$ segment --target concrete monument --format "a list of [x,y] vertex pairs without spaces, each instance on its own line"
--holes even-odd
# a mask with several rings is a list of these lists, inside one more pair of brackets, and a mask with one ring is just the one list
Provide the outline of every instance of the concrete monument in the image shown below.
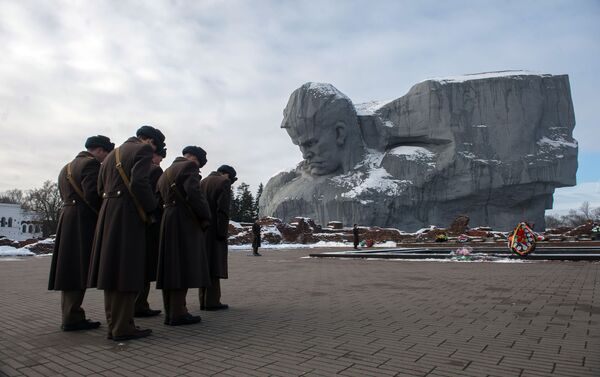
[[334,220],[342,221],[345,225],[358,224],[396,228],[412,231],[430,224],[447,225],[459,214],[469,215],[472,225],[488,225],[496,229],[512,229],[519,221],[526,220],[540,227],[544,226],[544,210],[552,207],[552,196],[556,187],[574,186],[577,167],[577,143],[572,137],[575,120],[568,76],[530,73],[521,71],[496,72],[427,80],[414,85],[407,94],[393,101],[356,104],[330,84],[306,83],[292,93],[285,109],[281,126],[300,149],[304,160],[294,169],[277,174],[268,181],[260,200],[260,215],[277,217],[286,221],[299,216],[311,217],[321,224]]

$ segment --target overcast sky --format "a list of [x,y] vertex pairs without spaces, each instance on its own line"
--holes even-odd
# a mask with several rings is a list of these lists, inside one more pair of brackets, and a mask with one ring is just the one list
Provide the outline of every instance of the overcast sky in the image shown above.
[[376,1],[122,1],[52,1],[0,0],[0,191],[13,188],[29,189],[48,179],[55,180],[61,167],[83,148],[84,141],[89,135],[105,134],[119,145],[145,123],[159,128],[165,133],[168,152],[165,168],[185,145],[196,144],[207,150],[209,163],[201,170],[204,175],[225,162],[237,168],[240,180],[250,184],[253,191],[277,172],[294,166],[302,157],[285,132],[279,128],[284,107],[291,92],[306,81],[330,82],[356,102],[397,98],[405,94],[412,85],[427,78],[497,70],[518,69],[569,75],[577,123],[574,135],[579,142],[580,164],[577,181],[588,184],[556,194],[556,206],[577,206],[585,199],[600,207],[600,137],[597,121],[600,81],[600,1]]

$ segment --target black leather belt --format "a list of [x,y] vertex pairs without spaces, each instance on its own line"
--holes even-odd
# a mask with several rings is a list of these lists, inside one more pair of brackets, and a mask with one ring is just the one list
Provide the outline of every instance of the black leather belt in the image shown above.
[[121,190],[114,192],[104,192],[102,196],[104,198],[102,199],[112,198],[116,198],[121,196],[122,194]]
[[72,206],[73,206],[77,205],[77,201],[73,199],[74,200],[70,200],[63,203],[63,207]]
[[173,207],[177,205],[178,204],[174,201],[171,202],[163,204],[163,208]]

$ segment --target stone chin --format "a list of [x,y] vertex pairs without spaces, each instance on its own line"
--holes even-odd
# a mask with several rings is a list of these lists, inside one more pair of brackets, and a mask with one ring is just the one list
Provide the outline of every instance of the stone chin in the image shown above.
[[340,171],[340,164],[335,165],[325,162],[321,162],[317,163],[307,163],[308,167],[308,171],[310,175],[317,176],[324,176],[336,174]]

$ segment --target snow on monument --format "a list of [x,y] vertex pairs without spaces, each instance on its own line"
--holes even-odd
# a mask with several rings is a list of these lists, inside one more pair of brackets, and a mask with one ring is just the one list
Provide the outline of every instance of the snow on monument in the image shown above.
[[413,86],[406,95],[387,103],[353,104],[350,99],[330,84],[308,83],[293,92],[284,111],[282,126],[303,154],[303,159],[294,170],[277,174],[268,181],[260,200],[260,215],[277,217],[287,221],[298,216],[310,217],[323,224],[336,219],[346,225],[357,224],[391,227],[412,231],[430,224],[447,225],[459,214],[469,215],[472,225],[487,225],[507,231],[523,220],[544,226],[544,210],[552,207],[554,188],[575,185],[578,147],[572,136],[575,120],[568,76],[515,71],[503,71],[426,80]]

